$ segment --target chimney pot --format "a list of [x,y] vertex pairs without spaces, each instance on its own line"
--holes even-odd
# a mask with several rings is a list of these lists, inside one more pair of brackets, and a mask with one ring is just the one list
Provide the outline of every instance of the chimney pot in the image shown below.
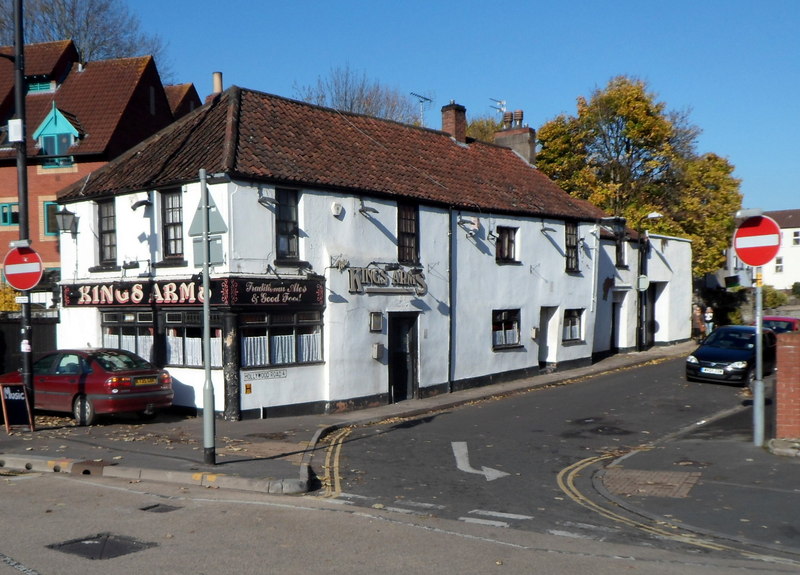
[[223,87],[222,72],[213,72],[212,77],[212,94],[218,94],[223,91]]
[[448,133],[457,141],[462,143],[466,142],[466,132],[467,128],[466,115],[466,107],[457,104],[452,99],[450,104],[442,108],[442,130]]

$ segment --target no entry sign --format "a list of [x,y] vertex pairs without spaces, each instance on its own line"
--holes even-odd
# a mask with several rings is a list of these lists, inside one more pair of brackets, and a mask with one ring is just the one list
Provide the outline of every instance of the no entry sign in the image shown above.
[[747,265],[755,267],[766,265],[776,256],[779,250],[781,237],[780,228],[774,220],[766,216],[757,216],[746,219],[737,229],[734,236],[734,248],[739,259]]
[[30,248],[26,247],[18,247],[9,251],[5,257],[4,262],[4,271],[6,279],[9,285],[15,289],[21,291],[29,290],[36,286],[42,278],[43,272],[43,266],[42,261],[37,252]]

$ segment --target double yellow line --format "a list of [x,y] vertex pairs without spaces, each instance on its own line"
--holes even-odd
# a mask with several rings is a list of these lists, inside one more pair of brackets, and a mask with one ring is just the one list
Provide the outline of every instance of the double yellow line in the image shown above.
[[342,445],[352,431],[351,426],[337,431],[329,438],[330,443],[327,449],[324,468],[325,474],[322,481],[324,488],[323,497],[336,498],[341,494],[340,458]]
[[660,537],[710,550],[734,552],[751,559],[767,559],[772,562],[797,566],[797,562],[748,551],[739,548],[702,539],[691,533],[687,533],[678,525],[665,521],[660,521],[662,527],[652,525],[621,515],[592,501],[582,494],[575,485],[575,478],[580,476],[583,471],[590,467],[603,461],[618,457],[619,453],[608,453],[594,457],[584,459],[560,471],[557,478],[559,488],[575,502],[582,506],[611,520]]

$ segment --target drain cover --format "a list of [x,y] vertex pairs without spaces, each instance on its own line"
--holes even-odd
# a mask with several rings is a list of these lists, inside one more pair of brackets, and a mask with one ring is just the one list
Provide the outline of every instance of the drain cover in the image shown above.
[[142,542],[132,538],[108,533],[102,533],[96,535],[73,540],[47,546],[48,548],[80,556],[91,560],[102,559],[109,559],[129,554],[156,546],[156,543]]
[[611,492],[619,495],[634,496],[647,496],[681,498],[687,497],[691,489],[701,477],[701,472],[648,471],[618,468],[611,468],[606,470],[602,480],[606,488]]

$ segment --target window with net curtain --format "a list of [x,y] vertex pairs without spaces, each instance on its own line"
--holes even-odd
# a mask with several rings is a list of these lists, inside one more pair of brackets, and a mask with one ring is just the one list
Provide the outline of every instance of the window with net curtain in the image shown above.
[[241,359],[242,367],[257,367],[292,364],[301,364],[319,362],[323,360],[322,345],[322,322],[321,311],[306,311],[302,312],[263,314],[255,314],[241,318],[246,325],[241,328]]
[[494,310],[492,313],[492,343],[494,349],[506,347],[520,346],[520,309],[508,309],[506,310]]

